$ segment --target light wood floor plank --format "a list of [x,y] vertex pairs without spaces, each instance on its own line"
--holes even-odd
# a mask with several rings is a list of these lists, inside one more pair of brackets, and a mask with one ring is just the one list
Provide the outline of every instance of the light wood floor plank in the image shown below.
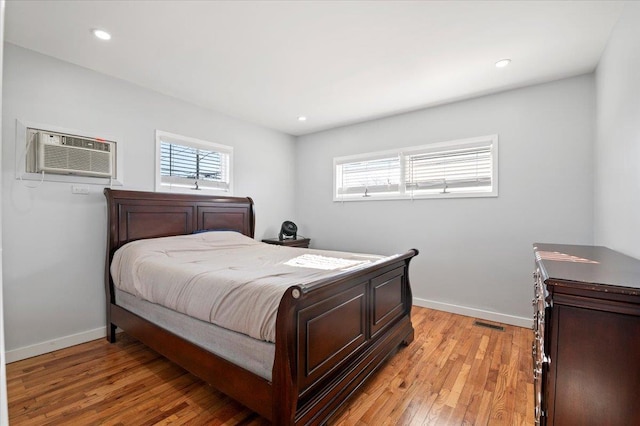
[[[472,318],[416,307],[411,312],[416,335],[414,342],[401,350],[361,387],[329,424],[339,426],[416,425],[533,425],[533,392],[531,356],[532,331],[524,328],[505,326],[503,331],[475,326]],[[102,339],[7,365],[7,382],[11,425],[186,425],[255,426],[268,425],[267,421],[123,333],[113,345]]]

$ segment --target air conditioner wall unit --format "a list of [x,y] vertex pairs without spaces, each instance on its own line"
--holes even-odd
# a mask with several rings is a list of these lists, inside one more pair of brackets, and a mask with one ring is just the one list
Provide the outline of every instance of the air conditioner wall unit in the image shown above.
[[114,142],[103,140],[43,131],[37,131],[37,172],[64,174],[72,174],[84,176],[113,178],[115,169],[114,165],[116,145]]

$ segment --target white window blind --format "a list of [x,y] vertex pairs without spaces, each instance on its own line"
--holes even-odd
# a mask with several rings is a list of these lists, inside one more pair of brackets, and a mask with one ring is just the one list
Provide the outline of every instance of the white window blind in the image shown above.
[[386,199],[468,197],[497,196],[497,177],[498,143],[497,134],[482,137],[404,148],[394,151],[372,153],[334,159],[334,201]]
[[344,194],[365,196],[369,196],[374,193],[393,193],[399,191],[400,179],[400,158],[396,155],[395,157],[375,159],[367,161],[358,161],[338,165],[338,186],[337,190],[338,194]]
[[406,178],[405,177],[406,190],[414,193],[439,192],[491,191],[492,181],[492,153],[490,145],[473,147],[411,154],[405,156]]
[[157,190],[213,190],[231,192],[231,169],[233,148],[165,132],[157,131],[156,138],[158,153],[158,163]]

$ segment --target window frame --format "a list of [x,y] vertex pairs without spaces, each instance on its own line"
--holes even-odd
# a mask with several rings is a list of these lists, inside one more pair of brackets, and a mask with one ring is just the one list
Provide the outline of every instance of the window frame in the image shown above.
[[[207,194],[233,195],[233,147],[213,142],[168,132],[156,129],[155,133],[156,147],[156,163],[155,192],[186,193],[194,194],[195,191],[202,191]],[[225,189],[206,185],[207,180],[199,181],[198,190],[193,187],[180,184],[176,184],[163,182],[161,171],[162,166],[161,147],[162,142],[169,143],[207,150],[219,152],[227,155],[229,159],[228,170],[228,189]]]
[[[333,202],[358,201],[433,199],[470,198],[498,197],[498,167],[499,161],[498,134],[432,143],[423,145],[338,157],[333,158]],[[428,193],[416,193],[406,188],[406,157],[420,153],[444,151],[466,148],[474,146],[490,146],[491,160],[491,191],[463,191]],[[358,194],[349,195],[343,194],[338,194],[338,167],[345,164],[363,161],[369,161],[392,156],[398,156],[400,160],[400,179],[398,191],[394,194],[384,193],[376,194],[375,192],[365,196]]]

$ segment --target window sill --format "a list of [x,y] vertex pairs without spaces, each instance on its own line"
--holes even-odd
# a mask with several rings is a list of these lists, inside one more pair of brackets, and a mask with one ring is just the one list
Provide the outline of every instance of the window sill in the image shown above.
[[171,193],[196,194],[208,195],[212,195],[233,196],[232,191],[223,190],[218,188],[199,187],[199,190],[192,187],[184,187],[176,186],[160,185],[155,188],[155,192]]
[[485,198],[489,197],[498,198],[498,192],[483,192],[481,193],[451,193],[425,194],[410,196],[412,195],[384,196],[375,196],[375,195],[364,197],[365,196],[351,197],[334,197],[333,202],[347,202],[380,201],[403,200],[441,199],[475,198]]

